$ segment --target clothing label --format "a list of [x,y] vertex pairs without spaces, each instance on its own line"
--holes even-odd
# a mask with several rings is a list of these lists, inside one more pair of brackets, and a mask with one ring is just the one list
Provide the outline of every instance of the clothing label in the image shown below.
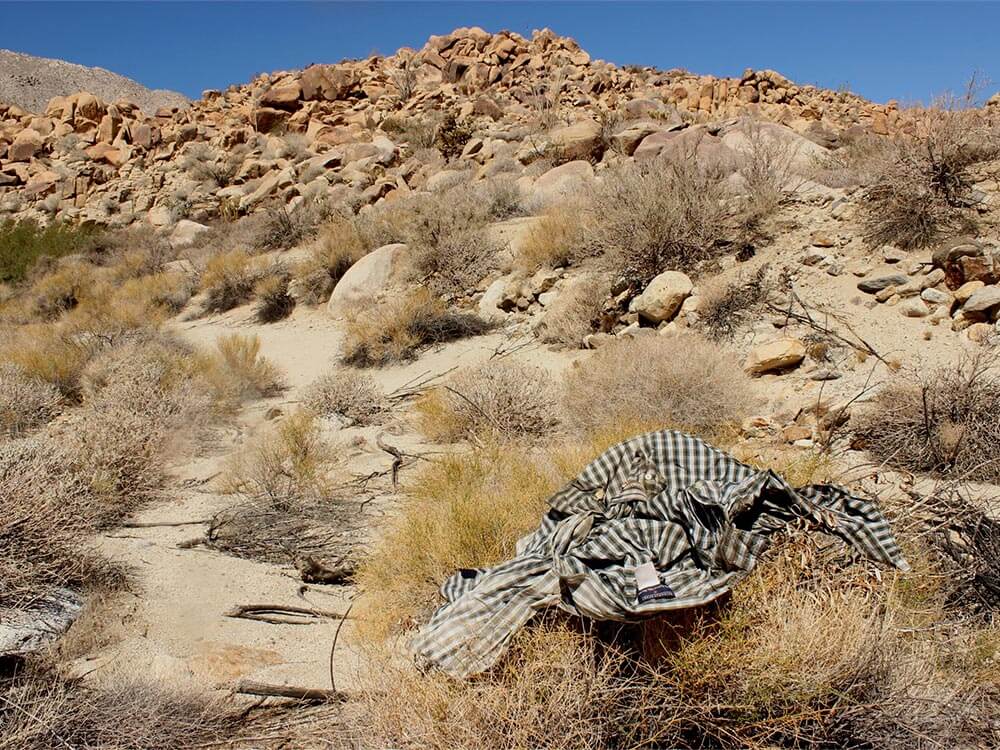
[[651,561],[635,567],[635,576],[638,593],[639,604],[651,601],[675,598],[675,594],[670,587],[660,581],[659,573]]

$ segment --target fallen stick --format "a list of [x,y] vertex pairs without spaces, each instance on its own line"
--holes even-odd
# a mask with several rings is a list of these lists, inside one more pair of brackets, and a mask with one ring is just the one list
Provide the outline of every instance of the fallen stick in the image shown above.
[[333,690],[282,685],[273,685],[246,680],[242,680],[232,689],[234,693],[267,697],[280,697],[294,699],[305,702],[313,702],[318,703],[336,701],[342,702],[347,700],[348,696],[342,692]]
[[247,605],[238,605],[223,614],[227,617],[255,620],[273,624],[302,625],[314,624],[308,618],[321,619],[342,620],[346,616],[339,613],[293,606],[266,604],[249,604]]
[[393,460],[391,469],[392,483],[394,488],[398,487],[398,471],[403,462],[403,453],[397,448],[384,442],[383,437],[384,433],[380,433],[376,439],[376,443],[379,448],[385,452],[393,456]]
[[167,527],[175,527],[191,525],[198,525],[210,523],[210,519],[197,519],[199,520],[168,522],[126,522],[119,525],[123,528],[144,528]]

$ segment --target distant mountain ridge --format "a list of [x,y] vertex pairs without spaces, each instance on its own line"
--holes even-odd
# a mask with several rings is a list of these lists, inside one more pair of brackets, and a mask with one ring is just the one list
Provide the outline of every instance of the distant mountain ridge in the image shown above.
[[0,49],[0,102],[14,105],[31,112],[43,112],[51,97],[68,95],[81,91],[86,91],[107,102],[126,100],[135,104],[146,113],[153,114],[158,107],[184,107],[191,101],[179,92],[159,89],[150,89],[133,80],[99,67],[89,67],[57,59],[41,57]]

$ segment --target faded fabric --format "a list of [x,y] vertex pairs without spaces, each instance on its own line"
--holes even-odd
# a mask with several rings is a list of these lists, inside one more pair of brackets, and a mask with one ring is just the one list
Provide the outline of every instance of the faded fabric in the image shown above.
[[[770,535],[792,523],[805,523],[837,537],[875,561],[908,569],[887,522],[875,505],[831,484],[794,489],[772,471],[761,471],[744,464],[699,439],[677,431],[657,431],[631,439],[607,450],[553,497],[538,529],[517,542],[515,558],[487,570],[461,570],[446,581],[441,591],[446,601],[411,643],[418,660],[457,677],[468,677],[490,668],[504,652],[514,634],[540,610],[554,606],[584,618],[634,622],[665,611],[704,605],[720,597],[750,572],[768,546]],[[637,567],[644,582],[659,577],[656,585],[637,588]]]

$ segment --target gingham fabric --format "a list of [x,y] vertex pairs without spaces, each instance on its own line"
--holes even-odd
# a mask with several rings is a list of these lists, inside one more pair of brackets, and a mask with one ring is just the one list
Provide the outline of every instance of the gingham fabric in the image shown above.
[[[515,558],[487,570],[460,570],[441,589],[446,602],[410,644],[419,662],[463,678],[488,670],[503,653],[514,634],[540,610],[554,605],[572,614],[593,619],[633,622],[664,611],[704,605],[718,598],[749,573],[768,544],[770,534],[793,521],[804,521],[840,538],[870,558],[905,570],[909,568],[882,513],[871,503],[832,485],[815,485],[795,490],[772,471],[759,471],[689,435],[674,431],[658,431],[639,436],[610,448],[553,497],[538,529],[517,542]],[[635,570],[644,563],[653,563],[660,582],[651,598],[640,603]]]

